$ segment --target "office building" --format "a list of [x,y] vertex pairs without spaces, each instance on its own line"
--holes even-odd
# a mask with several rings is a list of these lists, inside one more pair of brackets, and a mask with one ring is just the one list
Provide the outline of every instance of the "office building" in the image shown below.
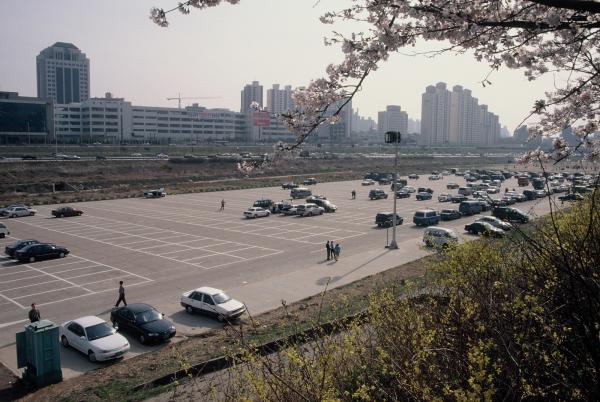
[[378,112],[378,131],[382,134],[389,131],[395,131],[404,134],[408,133],[408,114],[404,111],[402,111],[400,106],[392,105],[388,105],[385,111]]
[[56,42],[55,44],[41,51],[36,59],[37,69],[37,92],[38,98],[46,99],[50,99],[57,104],[66,104],[79,102],[87,100],[90,96],[90,70],[89,59],[74,45],[70,43]]
[[293,109],[294,107],[292,96],[293,91],[290,85],[287,85],[281,90],[279,84],[274,84],[272,89],[267,89],[267,109],[270,113],[275,114],[279,114],[287,112]]
[[54,133],[53,126],[53,105],[51,101],[34,97],[27,97],[21,96],[16,92],[0,92],[0,144],[30,144],[52,142]]
[[247,113],[251,108],[252,103],[256,102],[261,110],[263,106],[263,86],[257,81],[253,81],[252,84],[247,84],[241,92],[241,104],[240,113]]
[[449,131],[451,94],[447,89],[445,83],[439,83],[434,86],[427,86],[424,94],[422,94],[421,129],[421,140],[423,145],[445,145],[449,144],[450,138]]

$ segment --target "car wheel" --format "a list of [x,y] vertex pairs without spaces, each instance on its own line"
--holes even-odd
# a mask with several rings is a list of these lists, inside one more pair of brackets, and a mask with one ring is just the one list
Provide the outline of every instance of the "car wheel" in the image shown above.
[[90,350],[89,352],[88,350],[88,358],[90,362],[97,362],[96,357],[94,352]]
[[312,212],[310,212],[306,215],[308,216],[309,216],[309,217],[313,215]]
[[113,327],[117,332],[119,329],[119,324],[117,322],[113,321],[112,322]]
[[35,212],[32,212],[28,215],[33,216],[35,215]]
[[63,252],[61,252],[59,255],[60,258],[63,258],[67,255]]
[[63,218],[64,216],[64,214],[60,214],[59,217],[59,218]]
[[4,233],[0,233],[0,238],[5,238],[5,234]]
[[319,215],[323,215],[324,212],[320,210],[319,213]]
[[31,263],[35,262],[35,258],[36,257],[32,256],[29,258],[29,262]]
[[146,339],[144,335],[142,333],[139,337],[139,340],[141,344],[145,344],[146,343]]
[[190,314],[191,314],[195,311],[193,309],[190,305],[186,305],[185,308],[186,312]]
[[13,214],[8,217],[10,218],[15,218],[16,216],[17,215]]
[[67,347],[69,346],[69,343],[66,337],[67,336],[62,336],[61,338],[61,342],[62,346],[66,348]]

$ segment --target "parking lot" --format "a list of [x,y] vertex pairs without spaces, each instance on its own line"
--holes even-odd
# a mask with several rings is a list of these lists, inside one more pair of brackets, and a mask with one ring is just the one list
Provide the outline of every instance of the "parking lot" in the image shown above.
[[[399,250],[393,252],[396,258],[352,265],[352,261],[385,249],[391,231],[374,226],[375,213],[392,210],[393,198],[372,201],[368,199],[368,191],[378,186],[361,186],[360,181],[326,183],[310,186],[313,193],[325,196],[338,206],[338,212],[310,217],[273,215],[269,217],[247,220],[241,215],[256,199],[289,200],[290,191],[275,187],[269,188],[176,195],[158,199],[127,199],[73,204],[84,212],[83,216],[62,219],[52,218],[50,212],[56,206],[38,206],[36,216],[2,220],[11,230],[10,236],[0,240],[1,247],[18,239],[32,238],[65,246],[72,252],[66,258],[23,264],[4,257],[0,258],[0,346],[14,343],[14,334],[26,324],[29,305],[36,302],[43,317],[58,323],[85,315],[97,315],[106,319],[117,298],[118,282],[123,279],[128,302],[147,302],[166,314],[175,324],[181,336],[219,325],[209,318],[185,315],[179,305],[179,296],[183,291],[202,286],[221,288],[248,305],[251,311],[258,312],[277,307],[284,298],[290,302],[317,293],[322,286],[322,277],[337,275],[351,280],[392,267],[394,263],[418,258],[428,252],[422,248],[422,229],[411,224],[414,210],[430,207],[435,209],[458,208],[458,204],[438,203],[437,196],[442,193],[456,194],[457,190],[446,190],[446,184],[451,181],[464,185],[463,177],[447,176],[443,180],[430,181],[425,177],[408,182],[413,187],[431,187],[434,191],[433,200],[417,201],[414,196],[397,200],[399,214],[404,217],[404,224],[398,227]],[[324,244],[328,239],[342,246],[342,256],[337,264],[324,264],[325,255]],[[513,205],[528,213],[543,214],[548,210],[548,200],[541,199]],[[473,237],[463,233],[463,226],[476,218],[469,217],[439,224],[456,230],[465,239]],[[501,186],[521,190],[514,179],[509,179]],[[0,353],[0,359],[5,361],[11,352]],[[226,202],[224,211],[219,211],[222,198]],[[352,189],[357,191],[356,201],[351,199]],[[390,185],[380,186],[390,195]],[[73,358],[84,360],[84,355]]]

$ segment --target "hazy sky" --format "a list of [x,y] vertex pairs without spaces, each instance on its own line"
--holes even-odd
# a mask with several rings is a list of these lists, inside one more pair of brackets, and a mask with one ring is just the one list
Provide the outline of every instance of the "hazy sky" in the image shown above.
[[[313,78],[321,77],[327,64],[341,60],[341,51],[336,47],[324,47],[323,39],[334,27],[321,24],[318,19],[326,10],[337,9],[352,3],[348,0],[243,0],[237,6],[226,5],[202,11],[194,10],[187,16],[176,13],[170,15],[170,28],[160,28],[148,19],[151,6],[169,8],[177,5],[177,0],[0,0],[0,90],[17,91],[23,95],[36,96],[35,58],[41,50],[57,41],[72,42],[88,56],[91,66],[91,96],[100,97],[109,91],[138,105],[157,106],[176,106],[176,101],[167,101],[166,97],[177,96],[178,92],[187,97],[218,96],[218,99],[187,100],[185,104],[197,102],[206,107],[224,107],[239,111],[240,91],[245,84],[257,79],[267,90],[274,83],[296,86],[305,85]],[[544,91],[553,88],[553,77],[530,84],[520,71],[508,70],[496,72],[489,78],[493,85],[482,87],[480,83],[490,69],[484,64],[477,63],[470,55],[449,55],[433,58],[397,54],[368,78],[361,93],[355,98],[354,105],[363,116],[377,117],[377,112],[389,104],[399,105],[408,112],[410,118],[420,118],[421,96],[426,86],[443,80],[450,87],[457,84],[470,89],[481,104],[486,104],[512,132],[530,110],[534,100],[543,97]],[[413,50],[431,49],[433,45],[428,45]]]

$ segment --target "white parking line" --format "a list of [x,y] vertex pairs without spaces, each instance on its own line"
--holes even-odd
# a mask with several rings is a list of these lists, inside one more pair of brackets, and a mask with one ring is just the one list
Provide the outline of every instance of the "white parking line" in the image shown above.
[[47,281],[23,286],[15,287],[11,287],[13,288],[3,290],[4,292],[9,291],[18,290],[16,289],[21,289],[29,287],[37,286],[60,281],[61,280],[55,279],[53,280]]
[[10,302],[16,305],[22,309],[25,309],[25,307],[16,301],[4,295],[0,292],[0,297],[1,297]]
[[93,293],[93,291],[78,285],[67,280],[59,277],[53,274],[45,272],[36,268],[32,267],[31,265],[27,264],[30,268],[36,271],[61,280],[73,286],[79,287],[84,290],[88,292]]
[[75,286],[69,286],[61,288],[45,291],[35,293],[16,297],[12,298],[16,300],[34,296],[37,296],[42,294],[55,292],[73,288],[78,287],[78,286],[73,285]]
[[88,276],[100,274],[113,271],[113,269],[109,269],[107,270],[96,272],[85,274],[64,278],[63,280],[68,279],[73,279]]

